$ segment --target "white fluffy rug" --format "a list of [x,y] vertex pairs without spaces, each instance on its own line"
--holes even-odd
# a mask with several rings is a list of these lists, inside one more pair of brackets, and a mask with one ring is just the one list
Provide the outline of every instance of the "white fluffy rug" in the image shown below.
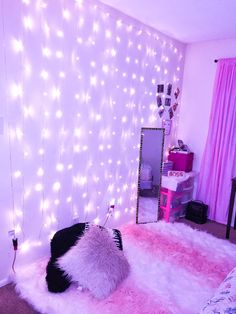
[[236,264],[236,246],[224,240],[218,239],[206,233],[194,230],[183,224],[177,223],[171,224],[163,222],[153,224],[143,225],[126,225],[121,228],[124,250],[131,267],[131,272],[129,276],[118,288],[115,292],[106,299],[101,301],[95,299],[87,292],[80,292],[75,285],[70,287],[67,291],[61,294],[54,294],[47,291],[45,280],[45,274],[46,260],[30,265],[17,271],[16,280],[16,288],[20,295],[35,307],[40,312],[46,314],[73,314],[77,313],[84,314],[126,314],[130,313],[139,314],[197,314],[209,298],[211,298],[219,284]]

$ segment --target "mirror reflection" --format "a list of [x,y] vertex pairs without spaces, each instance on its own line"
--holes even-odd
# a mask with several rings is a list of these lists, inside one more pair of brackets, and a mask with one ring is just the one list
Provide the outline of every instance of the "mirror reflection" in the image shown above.
[[164,142],[164,128],[141,128],[141,139],[139,161],[138,189],[137,206],[136,219],[136,223],[141,223],[156,222],[159,217],[159,202],[161,181],[162,169],[163,150]]

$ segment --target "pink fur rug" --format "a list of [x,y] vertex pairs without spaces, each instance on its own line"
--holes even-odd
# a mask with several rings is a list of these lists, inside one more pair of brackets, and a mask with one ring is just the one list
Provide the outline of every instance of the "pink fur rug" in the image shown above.
[[65,292],[61,294],[48,293],[45,281],[45,270],[47,259],[18,270],[15,278],[16,288],[20,295],[35,307],[39,311],[44,314],[72,314],[76,313],[87,314],[121,314],[133,313],[138,314],[194,314],[198,313],[231,269],[236,266],[236,246],[224,240],[218,239],[206,233],[194,230],[181,223],[168,224],[162,221],[154,224],[142,225],[125,225],[121,229],[125,254],[130,264],[131,271],[128,277],[107,299],[99,301],[86,292],[79,291],[76,286],[72,286]]

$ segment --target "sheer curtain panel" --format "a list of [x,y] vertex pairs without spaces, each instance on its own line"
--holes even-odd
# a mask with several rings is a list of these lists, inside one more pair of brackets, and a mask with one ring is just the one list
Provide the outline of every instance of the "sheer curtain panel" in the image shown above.
[[225,224],[227,220],[228,205],[231,187],[231,178],[236,175],[236,58],[230,59],[222,59],[218,61],[212,103],[207,140],[201,164],[197,194],[197,198],[209,205],[209,219]]

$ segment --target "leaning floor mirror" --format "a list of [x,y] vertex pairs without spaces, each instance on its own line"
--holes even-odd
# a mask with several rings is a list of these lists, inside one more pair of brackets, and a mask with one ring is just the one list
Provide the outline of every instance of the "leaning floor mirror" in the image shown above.
[[161,181],[162,171],[163,151],[164,143],[164,129],[160,128],[141,128],[141,138],[139,160],[138,188],[137,195],[137,204],[136,219],[136,223],[145,223],[156,222],[159,218],[159,206]]

